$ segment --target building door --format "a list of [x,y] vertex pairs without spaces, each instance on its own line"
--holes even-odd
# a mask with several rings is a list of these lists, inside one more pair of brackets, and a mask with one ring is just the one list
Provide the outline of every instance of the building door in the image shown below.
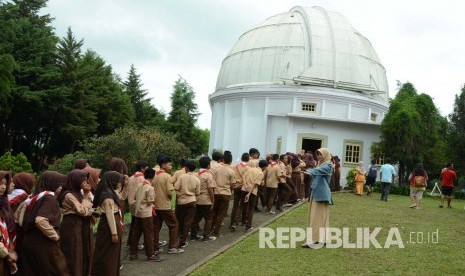
[[306,152],[311,151],[311,152],[314,156],[316,151],[317,150],[322,147],[322,140],[318,139],[311,139],[303,138],[302,140],[302,144],[301,149],[304,149]]

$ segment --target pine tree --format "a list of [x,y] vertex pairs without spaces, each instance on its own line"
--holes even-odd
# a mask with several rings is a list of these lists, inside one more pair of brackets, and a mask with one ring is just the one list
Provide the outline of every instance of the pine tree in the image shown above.
[[148,91],[142,88],[143,86],[140,76],[137,72],[135,66],[132,64],[126,81],[123,84],[124,88],[124,92],[130,97],[131,102],[134,112],[135,117],[134,122],[138,127],[153,127],[162,128],[165,121],[164,113],[163,115],[156,107],[151,104],[151,98],[147,98]]
[[200,134],[196,129],[197,118],[200,114],[197,110],[197,104],[194,102],[195,94],[191,86],[181,76],[175,83],[171,97],[171,110],[167,122],[167,130],[177,136],[178,141],[182,142],[190,149],[192,154],[195,155],[202,154],[197,150],[199,141],[196,139]]
[[448,140],[448,150],[449,156],[448,162],[453,162],[460,175],[465,174],[465,161],[463,157],[465,156],[465,84],[461,90],[460,94],[455,96],[454,107],[453,112],[449,115]]

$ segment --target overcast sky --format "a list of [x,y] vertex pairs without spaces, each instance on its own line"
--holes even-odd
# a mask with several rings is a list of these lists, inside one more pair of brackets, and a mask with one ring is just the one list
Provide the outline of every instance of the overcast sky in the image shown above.
[[339,12],[346,16],[355,29],[370,40],[386,69],[391,98],[397,93],[396,80],[412,82],[419,91],[430,95],[444,116],[452,112],[454,99],[465,82],[465,1],[455,0],[430,1],[418,0],[354,0],[288,1],[268,0],[155,0],[50,0],[44,12],[51,14],[55,19],[53,23],[58,36],[63,37],[70,25],[76,37],[84,39],[84,47],[93,49],[111,65],[116,73],[124,79],[132,63],[136,66],[144,85],[157,108],[169,113],[171,89],[179,74],[190,83],[196,93],[196,100],[201,114],[198,123],[201,128],[210,128],[211,112],[208,101],[208,95],[214,92],[216,81],[222,60],[237,41],[240,35],[272,16],[289,11],[294,6],[321,6],[327,10]]

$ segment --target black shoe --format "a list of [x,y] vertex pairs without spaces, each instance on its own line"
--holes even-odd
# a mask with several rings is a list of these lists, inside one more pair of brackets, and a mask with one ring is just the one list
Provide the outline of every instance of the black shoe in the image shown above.
[[443,208],[443,205],[440,205],[439,208]]
[[190,240],[197,241],[202,239],[204,237],[200,236],[194,235],[196,236],[192,235],[191,234]]

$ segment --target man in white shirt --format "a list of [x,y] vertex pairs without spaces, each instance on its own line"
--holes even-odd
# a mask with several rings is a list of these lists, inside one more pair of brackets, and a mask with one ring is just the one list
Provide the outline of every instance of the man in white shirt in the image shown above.
[[391,163],[390,158],[386,158],[386,162],[385,164],[381,166],[380,171],[381,191],[381,200],[384,201],[388,201],[388,197],[391,184],[393,184],[394,179],[396,174],[396,170],[395,169],[390,163]]

